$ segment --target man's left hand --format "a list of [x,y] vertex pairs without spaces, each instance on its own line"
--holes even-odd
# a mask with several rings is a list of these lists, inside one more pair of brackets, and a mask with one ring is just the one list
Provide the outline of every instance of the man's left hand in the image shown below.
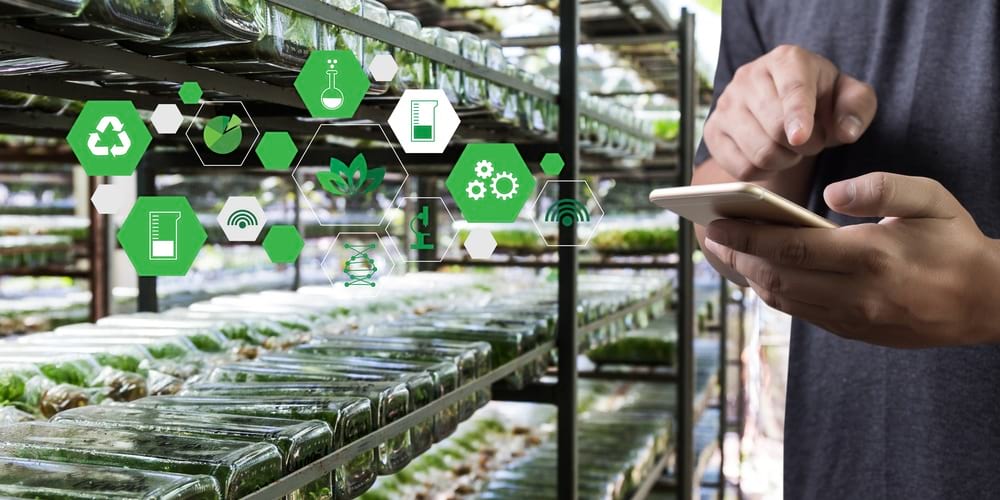
[[882,217],[880,222],[848,226],[836,229],[793,228],[729,220],[714,221],[708,228],[705,249],[739,272],[768,305],[847,338],[893,347],[922,347],[975,344],[1000,341],[1000,324],[995,315],[1000,298],[1000,242],[984,236],[966,209],[939,183],[930,179],[877,172],[827,186],[824,197],[829,207],[836,212],[859,217]]

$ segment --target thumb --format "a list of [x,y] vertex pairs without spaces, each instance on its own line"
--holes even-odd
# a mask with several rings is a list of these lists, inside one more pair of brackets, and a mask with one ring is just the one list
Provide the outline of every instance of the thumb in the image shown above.
[[844,74],[840,74],[836,79],[834,92],[835,98],[832,118],[835,122],[828,130],[828,146],[855,143],[870,125],[875,115],[877,108],[877,99],[873,88],[867,84]]
[[875,172],[829,185],[824,192],[824,199],[830,208],[842,214],[863,217],[941,218],[951,218],[959,215],[965,211],[955,198],[938,182],[932,179],[879,172]]

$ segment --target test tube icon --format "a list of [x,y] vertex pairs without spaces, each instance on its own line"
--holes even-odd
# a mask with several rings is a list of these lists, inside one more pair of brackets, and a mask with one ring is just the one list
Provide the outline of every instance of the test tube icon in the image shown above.
[[411,112],[411,142],[435,142],[435,135],[436,108],[438,105],[438,101],[434,100],[414,100],[410,102]]
[[178,211],[149,211],[149,238],[150,260],[157,260],[176,261],[178,257],[178,223],[182,213]]

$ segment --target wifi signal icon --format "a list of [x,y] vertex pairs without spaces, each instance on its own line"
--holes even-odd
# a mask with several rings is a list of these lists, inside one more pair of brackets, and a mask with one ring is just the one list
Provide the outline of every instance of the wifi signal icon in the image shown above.
[[249,226],[254,226],[258,225],[258,221],[256,215],[248,210],[243,209],[239,209],[230,214],[227,221],[227,225],[238,227],[241,229],[245,229]]
[[575,222],[590,222],[590,214],[585,205],[576,199],[567,198],[565,199],[560,199],[548,208],[545,217],[545,222],[556,222],[565,227],[569,227]]

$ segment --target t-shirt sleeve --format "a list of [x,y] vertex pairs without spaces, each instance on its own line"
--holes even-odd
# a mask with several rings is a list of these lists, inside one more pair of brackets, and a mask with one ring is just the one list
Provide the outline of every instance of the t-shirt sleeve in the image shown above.
[[[726,0],[722,2],[721,37],[717,69],[714,81],[714,93],[710,113],[714,111],[716,100],[731,80],[736,70],[743,65],[763,55],[766,51],[755,20],[751,4],[753,0]],[[709,153],[702,138],[698,147],[693,165],[698,166],[709,158]]]

